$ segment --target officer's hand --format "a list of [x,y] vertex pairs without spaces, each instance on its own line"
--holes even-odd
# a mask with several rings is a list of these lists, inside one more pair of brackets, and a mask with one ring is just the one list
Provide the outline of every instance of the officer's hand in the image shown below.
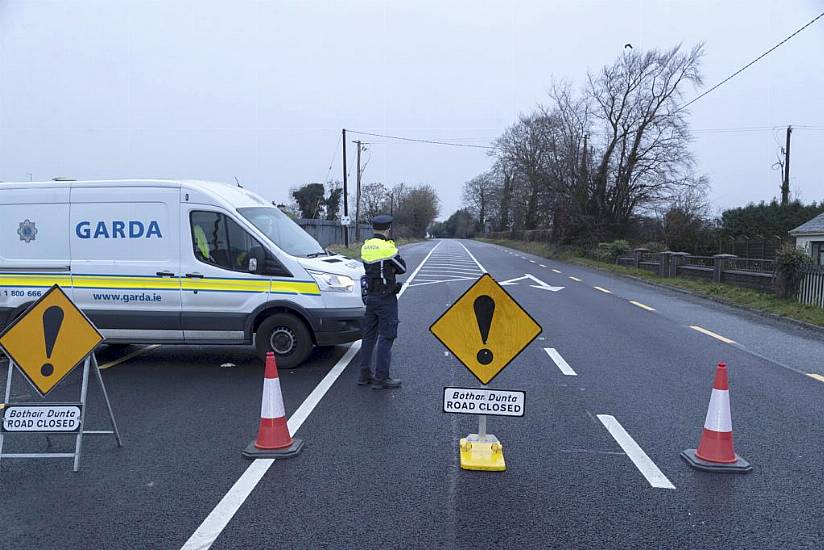
[[399,293],[403,286],[403,283],[396,283],[395,286],[394,293],[397,294]]

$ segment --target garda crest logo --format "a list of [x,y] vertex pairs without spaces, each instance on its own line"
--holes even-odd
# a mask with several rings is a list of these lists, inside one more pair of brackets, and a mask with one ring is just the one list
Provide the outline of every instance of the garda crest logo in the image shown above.
[[29,243],[36,239],[36,235],[38,231],[36,227],[36,224],[28,219],[24,221],[19,223],[19,227],[17,232],[21,240],[25,242],[25,243]]

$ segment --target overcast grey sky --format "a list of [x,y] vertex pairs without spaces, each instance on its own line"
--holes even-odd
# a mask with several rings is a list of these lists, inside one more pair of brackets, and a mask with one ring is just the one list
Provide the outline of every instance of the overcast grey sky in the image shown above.
[[[347,1],[83,1],[1,0],[0,5],[0,180],[47,179],[60,174],[80,178],[170,177],[232,181],[236,175],[245,186],[275,200],[287,200],[288,188],[312,181],[326,181],[334,154],[331,178],[342,177],[338,144],[341,127],[405,136],[485,144],[544,99],[552,77],[582,84],[587,72],[613,60],[628,41],[638,48],[660,48],[706,41],[704,70],[707,87],[722,79],[824,10],[822,0],[670,1]],[[698,170],[711,178],[713,207],[727,207],[777,196],[780,176],[772,167],[787,123],[800,126],[793,135],[791,188],[807,201],[824,199],[821,157],[824,146],[824,19],[736,78],[690,108]],[[460,186],[492,163],[483,150],[400,143],[372,139],[365,181],[431,183],[441,195],[443,218],[460,206]]]

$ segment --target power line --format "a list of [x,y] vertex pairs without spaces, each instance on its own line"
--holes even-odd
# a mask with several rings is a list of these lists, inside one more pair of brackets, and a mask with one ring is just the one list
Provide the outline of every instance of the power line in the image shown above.
[[817,16],[765,52],[711,88],[702,93],[684,105],[678,108],[675,112],[681,111],[704,97],[718,88],[778,48],[808,27],[824,16],[824,11]]
[[491,150],[495,147],[475,144],[455,143],[425,139],[412,138],[357,131],[352,130],[347,131],[351,133],[389,139],[393,139],[408,142],[432,144],[457,147],[474,148]]
[[335,147],[333,156],[330,162],[328,169],[327,175],[324,181],[329,183],[331,180],[331,175],[334,163],[337,157],[338,152],[342,136],[339,136],[338,140]]
[[[707,134],[720,133],[727,133],[731,134],[746,133],[771,132],[775,135],[775,131],[780,129],[783,130],[787,125],[780,125],[778,126],[764,126],[742,127],[716,128],[706,128],[690,129],[691,133]],[[793,129],[805,131],[810,130],[815,131],[824,129],[824,127],[809,125],[797,125],[793,124]]]

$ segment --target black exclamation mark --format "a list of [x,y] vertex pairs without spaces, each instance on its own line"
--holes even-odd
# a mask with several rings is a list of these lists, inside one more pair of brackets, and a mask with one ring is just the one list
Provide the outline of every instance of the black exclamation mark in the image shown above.
[[[473,306],[477,322],[481,335],[483,344],[486,345],[490,330],[495,308],[495,302],[489,295],[480,295],[474,301]],[[486,348],[482,348],[477,354],[477,361],[485,366],[493,361],[493,355],[492,351]]]
[[[64,311],[58,306],[51,306],[45,310],[42,318],[44,330],[45,348],[47,360],[51,358],[52,352],[64,318]],[[45,377],[52,375],[54,371],[53,365],[47,362],[42,365],[41,370],[41,374]]]

